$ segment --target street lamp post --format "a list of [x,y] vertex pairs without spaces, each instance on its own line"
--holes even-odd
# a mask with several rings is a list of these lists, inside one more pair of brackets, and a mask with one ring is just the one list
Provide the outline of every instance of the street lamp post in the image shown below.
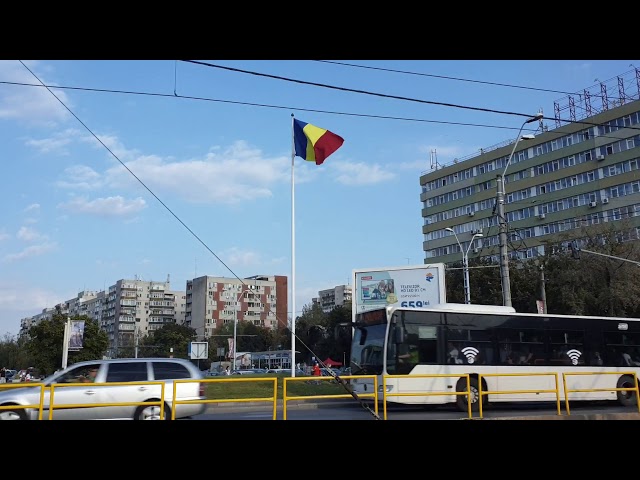
[[469,271],[468,262],[468,254],[470,249],[476,237],[477,239],[484,236],[480,233],[474,233],[465,252],[455,232],[452,228],[447,227],[445,230],[451,232],[454,236],[463,256],[463,262],[464,284],[465,304],[471,304],[470,297]]
[[512,150],[509,157],[502,174],[497,176],[497,197],[496,201],[498,213],[500,253],[500,264],[503,302],[503,306],[512,306],[509,273],[507,245],[507,226],[505,208],[505,182],[504,182],[506,171],[510,164],[518,144],[520,140],[529,140],[535,138],[534,135],[520,135],[525,125],[539,120],[543,118],[543,114],[539,113],[523,122],[520,128]]

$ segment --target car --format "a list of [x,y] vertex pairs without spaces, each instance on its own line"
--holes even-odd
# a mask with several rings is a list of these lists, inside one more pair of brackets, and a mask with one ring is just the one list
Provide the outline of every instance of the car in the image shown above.
[[[44,391],[42,419],[49,419],[50,411],[52,419],[110,419],[151,420],[160,419],[160,404],[144,405],[145,402],[161,402],[161,385],[147,382],[164,382],[164,419],[172,419],[174,380],[203,380],[203,374],[191,361],[177,358],[127,358],[86,361],[74,364],[42,380]],[[30,408],[0,409],[0,420],[35,420],[39,418],[39,408],[32,407],[40,404],[42,387],[36,386],[0,389],[0,406],[22,405]],[[176,382],[176,398],[180,401],[206,400],[203,382]],[[175,418],[184,418],[204,413],[207,407],[205,403],[175,404]],[[88,376],[91,369],[97,369],[94,383],[82,384],[89,381]],[[51,410],[49,400],[52,389],[54,401]],[[74,405],[68,409],[61,405]]]

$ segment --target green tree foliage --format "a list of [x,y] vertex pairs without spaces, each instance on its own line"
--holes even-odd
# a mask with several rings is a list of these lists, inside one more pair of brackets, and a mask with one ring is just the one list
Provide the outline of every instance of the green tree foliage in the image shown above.
[[[161,328],[153,331],[139,341],[139,356],[150,357],[169,358],[169,357],[189,359],[188,349],[190,342],[195,341],[197,337],[196,332],[193,328],[183,325],[168,323]],[[173,347],[173,353],[170,351]]]
[[322,337],[326,332],[326,315],[318,304],[303,305],[302,314],[296,318],[295,324],[296,346],[296,351],[301,353],[296,355],[296,362],[304,362],[310,364],[312,357],[321,355],[317,351],[319,343]]
[[24,347],[25,341],[23,340],[18,341],[15,337],[7,333],[4,338],[0,342],[0,367],[3,367],[18,370],[26,368],[32,365],[34,362],[31,356]]
[[[545,283],[544,287],[548,312],[558,314],[633,317],[640,317],[640,268],[634,263],[612,258],[617,257],[640,262],[640,241],[626,241],[635,237],[635,228],[626,224],[606,222],[600,225],[593,225],[558,236],[552,241],[545,242],[545,255],[534,259],[516,260],[510,259],[509,266],[512,305],[519,312],[536,313],[537,307],[536,300],[542,299],[542,271],[544,271]],[[498,263],[474,259],[469,263],[471,302],[475,304],[503,305],[500,269]],[[461,263],[449,265],[446,271],[447,302],[464,303],[464,286],[462,270],[456,270],[451,267],[461,267]],[[581,239],[582,251],[579,259],[573,258],[567,247],[568,242],[576,238]]]
[[[49,320],[43,320],[29,329],[28,336],[24,343],[24,347],[31,357],[33,365],[38,371],[44,374],[51,374],[62,366],[64,335],[65,325],[68,317],[58,312]],[[67,365],[87,360],[102,359],[108,349],[108,334],[99,328],[98,322],[84,315],[71,317],[70,320],[85,321],[84,330],[83,347],[77,351],[68,351]]]

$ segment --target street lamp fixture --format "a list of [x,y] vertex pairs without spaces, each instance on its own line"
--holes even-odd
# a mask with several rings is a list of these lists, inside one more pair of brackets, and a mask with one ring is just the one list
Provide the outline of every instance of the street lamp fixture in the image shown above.
[[497,176],[497,198],[496,200],[498,213],[500,254],[500,263],[503,303],[504,306],[512,306],[509,273],[507,245],[507,227],[504,200],[505,202],[505,176],[514,154],[517,146],[520,140],[530,140],[536,137],[533,135],[520,135],[525,125],[543,119],[543,113],[539,113],[534,116],[524,121],[519,131],[514,145],[502,174]]
[[468,259],[468,254],[470,249],[473,243],[476,238],[484,237],[481,233],[475,233],[472,237],[466,250],[464,250],[454,230],[450,227],[446,227],[445,230],[451,232],[454,236],[462,254],[463,258],[464,287],[465,303],[470,304],[471,303],[470,296],[469,274]]

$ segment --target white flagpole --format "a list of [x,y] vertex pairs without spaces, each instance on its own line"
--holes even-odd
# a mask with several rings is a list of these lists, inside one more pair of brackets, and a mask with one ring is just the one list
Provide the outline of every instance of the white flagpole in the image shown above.
[[291,334],[291,376],[295,378],[295,322],[296,318],[295,281],[295,206],[294,171],[295,149],[294,116],[292,113],[292,138],[291,175],[291,229],[292,241],[291,264],[291,277],[292,307]]

